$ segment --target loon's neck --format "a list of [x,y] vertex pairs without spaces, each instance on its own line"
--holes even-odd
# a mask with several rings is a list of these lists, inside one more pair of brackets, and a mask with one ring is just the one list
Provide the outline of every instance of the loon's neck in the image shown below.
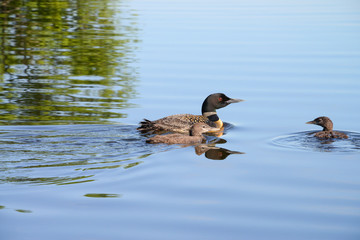
[[332,132],[333,130],[333,128],[331,127],[325,127],[324,125],[323,130],[323,131]]
[[224,124],[223,123],[222,121],[218,116],[216,112],[217,111],[214,111],[210,112],[203,112],[203,116],[208,118],[208,120],[214,123],[215,123],[216,127],[218,128],[222,128]]
[[189,131],[189,136],[196,137],[201,137],[201,139],[205,139],[205,138],[201,132],[198,132],[191,128]]
[[333,124],[331,120],[329,119],[327,119],[322,126],[323,126],[323,131],[331,131],[329,132],[333,131]]

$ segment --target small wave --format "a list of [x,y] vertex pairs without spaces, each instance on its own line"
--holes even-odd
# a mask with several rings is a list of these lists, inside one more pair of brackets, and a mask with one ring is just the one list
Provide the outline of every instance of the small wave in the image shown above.
[[320,140],[312,135],[317,131],[304,131],[306,132],[301,132],[280,136],[272,139],[271,143],[276,146],[302,150],[306,150],[322,152],[360,152],[360,133],[344,131],[341,131],[345,133],[350,137],[347,139],[338,139]]
[[0,172],[0,182],[39,184],[69,184],[92,181],[99,170],[121,168],[125,170],[143,163],[143,159],[152,154],[163,150],[167,146],[162,146],[161,150],[159,146],[150,146],[145,143],[145,137],[138,134],[135,126],[123,125],[60,125],[50,126],[3,126],[0,131],[1,138],[0,143],[0,153],[2,157]]

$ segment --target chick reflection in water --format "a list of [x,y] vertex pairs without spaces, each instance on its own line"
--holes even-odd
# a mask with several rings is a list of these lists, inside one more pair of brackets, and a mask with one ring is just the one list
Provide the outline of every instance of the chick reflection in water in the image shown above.
[[153,137],[146,140],[147,143],[156,143],[177,144],[184,144],[189,145],[198,144],[203,142],[207,139],[201,134],[208,132],[217,131],[221,130],[218,128],[214,128],[204,123],[196,123],[190,128],[189,135],[185,135],[183,134],[177,133],[162,135],[157,135]]

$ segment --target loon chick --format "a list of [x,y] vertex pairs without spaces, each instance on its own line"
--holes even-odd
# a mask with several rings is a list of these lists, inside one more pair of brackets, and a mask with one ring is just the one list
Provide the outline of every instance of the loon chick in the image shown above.
[[183,134],[177,133],[168,134],[164,135],[157,135],[153,137],[146,140],[147,143],[157,143],[176,144],[195,144],[203,142],[206,138],[201,134],[210,131],[217,131],[221,129],[211,127],[208,125],[204,123],[196,123],[190,128],[188,136]]
[[178,114],[169,116],[153,121],[145,119],[140,123],[140,127],[137,128],[139,131],[144,132],[167,131],[183,133],[186,133],[190,130],[191,126],[198,122],[205,123],[213,127],[219,128],[223,128],[223,123],[217,114],[216,109],[219,109],[225,107],[230,104],[240,102],[245,100],[239,99],[233,99],[228,97],[222,93],[216,93],[208,96],[204,101],[202,105],[202,115],[184,114]]
[[323,116],[317,118],[312,121],[306,122],[306,124],[313,124],[318,125],[323,127],[323,130],[316,133],[314,136],[320,139],[330,139],[334,138],[347,139],[348,137],[345,133],[334,131],[333,130],[333,122],[327,117]]

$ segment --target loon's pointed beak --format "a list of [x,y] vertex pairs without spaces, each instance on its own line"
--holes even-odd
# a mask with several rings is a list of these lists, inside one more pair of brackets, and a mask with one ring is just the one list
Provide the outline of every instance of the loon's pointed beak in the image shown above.
[[310,122],[306,122],[306,124],[316,124],[315,121],[308,121]]
[[227,104],[241,102],[246,100],[240,99],[230,99],[226,101]]

